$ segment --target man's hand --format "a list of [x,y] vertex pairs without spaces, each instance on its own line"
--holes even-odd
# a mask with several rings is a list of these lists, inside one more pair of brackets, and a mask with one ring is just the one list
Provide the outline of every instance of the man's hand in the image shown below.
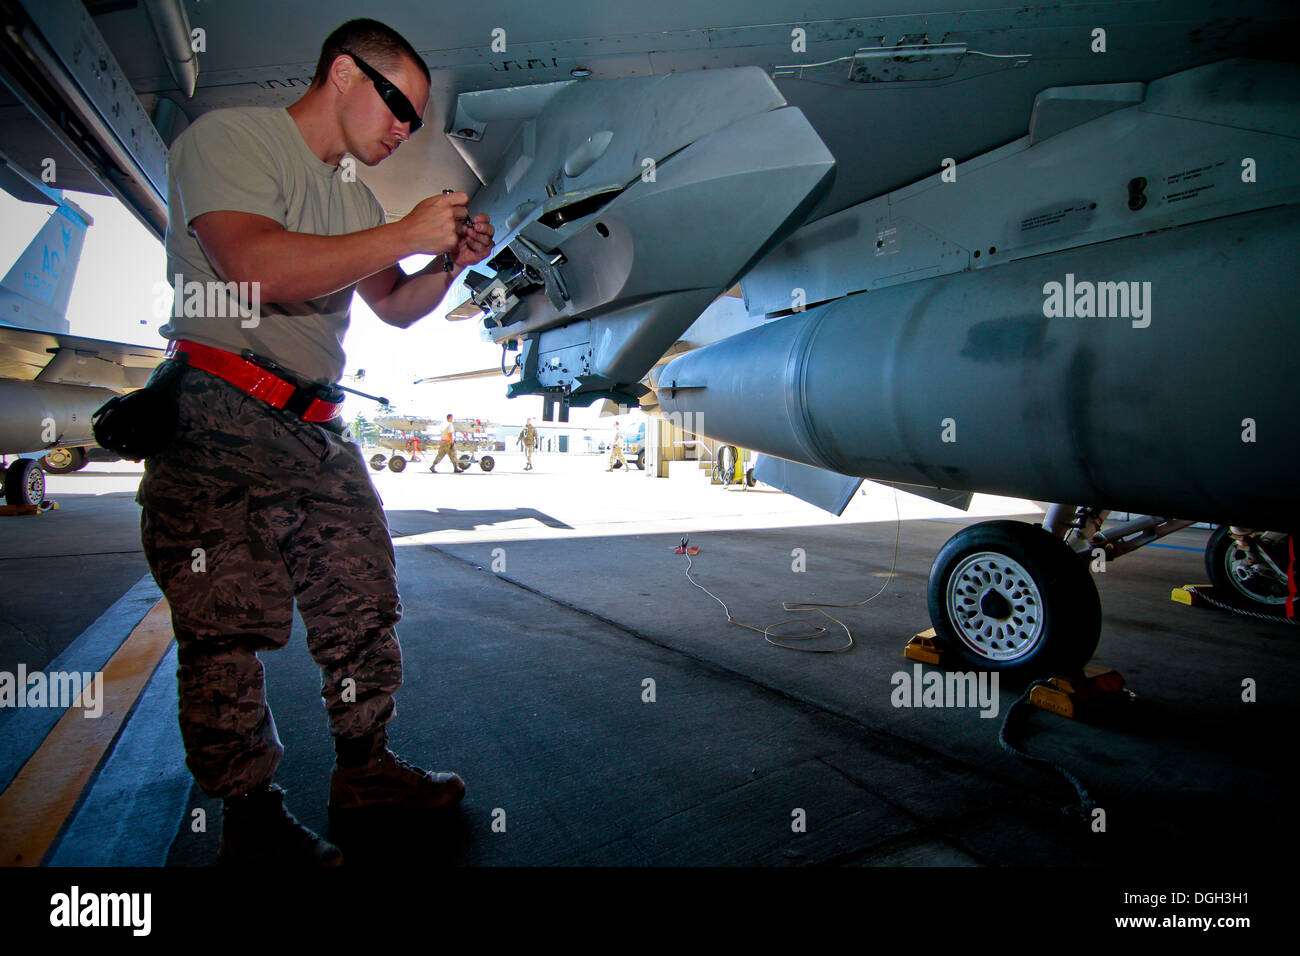
[[428,197],[420,202],[399,222],[411,251],[433,255],[458,252],[468,212],[466,206],[469,197],[463,192],[452,192]]
[[453,265],[458,269],[480,262],[491,252],[493,245],[494,227],[490,224],[488,215],[479,213],[464,228],[452,258]]
[[435,254],[439,243],[452,236],[444,255],[453,263],[454,272],[444,270],[441,259],[436,259],[419,272],[405,275],[396,265],[364,280],[358,285],[358,291],[383,322],[405,328],[434,309],[441,300],[460,269],[483,260],[492,250],[494,230],[486,214],[480,214],[467,222],[466,193],[446,193],[425,199],[395,225],[407,229],[406,235],[419,235],[423,229],[422,251]]

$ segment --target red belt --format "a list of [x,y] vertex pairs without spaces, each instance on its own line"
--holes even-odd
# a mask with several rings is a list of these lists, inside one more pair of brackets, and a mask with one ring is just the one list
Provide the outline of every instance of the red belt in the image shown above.
[[329,402],[317,397],[321,386],[300,387],[272,372],[256,362],[227,351],[186,340],[173,340],[167,350],[167,358],[184,355],[188,365],[219,377],[252,396],[266,402],[277,409],[286,409],[307,422],[326,422],[338,415],[343,401]]

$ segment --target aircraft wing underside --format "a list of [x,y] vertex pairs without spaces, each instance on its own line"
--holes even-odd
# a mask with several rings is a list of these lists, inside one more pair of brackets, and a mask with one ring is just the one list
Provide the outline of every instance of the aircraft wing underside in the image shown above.
[[[463,278],[485,336],[517,352],[522,375],[510,393],[540,395],[548,409],[605,400],[707,414],[739,442],[817,468],[953,489],[978,487],[1052,500],[1103,500],[1203,514],[1293,514],[1281,459],[1250,463],[1238,452],[1245,423],[1280,429],[1294,339],[1295,190],[1287,179],[1296,159],[1294,6],[1277,0],[1144,0],[989,8],[946,0],[813,3],[794,21],[784,0],[626,4],[589,1],[502,10],[487,2],[441,17],[410,4],[377,0],[365,11],[406,35],[433,73],[425,131],[363,176],[393,218],[446,187],[467,189],[472,212],[489,212],[498,229],[494,255]],[[346,4],[152,3],[64,0],[0,0],[0,151],[33,170],[66,156],[161,234],[166,145],[198,114],[225,106],[287,105],[305,92],[322,36],[356,12]],[[5,359],[32,379],[117,360],[53,340],[57,360],[37,371],[40,352],[11,345]],[[1237,408],[1240,379],[1220,372],[1224,360],[1252,370],[1249,407]],[[1169,378],[1180,365],[1196,382],[1191,391]],[[646,374],[674,350],[677,354],[647,387]]]
[[[1017,137],[1037,93],[1046,88],[1091,83],[1141,82],[1233,56],[1292,59],[1293,11],[1281,0],[1188,0],[1175,4],[1152,0],[1008,7],[947,0],[830,1],[806,5],[793,20],[786,0],[671,0],[645,5],[583,0],[558,5],[469,5],[450,16],[398,0],[374,0],[364,13],[393,25],[410,39],[434,74],[423,132],[380,166],[362,172],[393,218],[442,188],[476,189],[510,173],[506,160],[545,87],[755,66],[772,77],[785,102],[802,112],[840,165],[821,212],[830,213],[915,181],[947,156],[962,161]],[[287,106],[307,89],[321,42],[331,28],[358,14],[354,6],[332,0],[267,4],[258,0],[132,3],[109,0],[0,0],[0,148],[31,170],[55,160],[63,188],[115,194],[160,236],[164,225],[165,148],[197,115],[227,106]],[[511,90],[508,102],[471,99],[478,92]],[[583,138],[605,128],[597,116]]]
[[123,391],[143,387],[153,369],[165,357],[162,349],[105,341],[63,334],[44,332],[0,326],[0,378],[48,384],[66,384],[99,386]]

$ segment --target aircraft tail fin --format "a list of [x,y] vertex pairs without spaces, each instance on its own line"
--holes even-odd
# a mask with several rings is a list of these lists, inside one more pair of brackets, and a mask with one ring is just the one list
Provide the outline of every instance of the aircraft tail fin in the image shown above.
[[62,198],[59,205],[0,282],[0,299],[7,299],[18,308],[5,308],[0,323],[49,332],[65,332],[69,330],[66,312],[84,242],[86,227],[94,222],[87,213],[70,200]]

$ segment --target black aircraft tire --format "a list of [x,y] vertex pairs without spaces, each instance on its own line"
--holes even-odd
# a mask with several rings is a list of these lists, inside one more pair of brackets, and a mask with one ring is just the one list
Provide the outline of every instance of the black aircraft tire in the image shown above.
[[405,470],[406,464],[405,459],[399,455],[393,455],[388,461],[387,467],[394,473],[399,473]]
[[738,449],[732,445],[723,445],[718,450],[717,468],[722,485],[730,486],[734,482],[734,478],[738,454]]
[[978,523],[962,530],[944,545],[931,568],[928,590],[928,606],[937,637],[947,650],[975,669],[1003,671],[1028,678],[1080,671],[1096,651],[1101,627],[1101,601],[1085,560],[1040,526],[1017,521],[1001,520]]
[[[48,452],[38,463],[47,474],[69,474],[80,470],[85,467],[88,461],[87,454],[84,448],[76,447],[75,448],[59,449]],[[58,463],[64,456],[68,457],[65,462]],[[53,455],[54,461],[50,460]]]
[[385,456],[381,454],[374,454],[369,460],[369,464],[372,469],[376,471],[381,471],[384,469],[386,460]]
[[487,472],[492,471],[495,463],[493,457],[484,455],[479,462],[482,471]]
[[1285,589],[1279,594],[1269,595],[1253,589],[1231,573],[1231,566],[1235,549],[1229,526],[1224,525],[1217,528],[1207,542],[1205,553],[1206,568],[1217,597],[1240,608],[1263,614],[1281,616],[1285,615]]
[[21,458],[11,463],[4,472],[4,487],[6,503],[10,505],[41,505],[45,498],[45,474],[36,460]]

